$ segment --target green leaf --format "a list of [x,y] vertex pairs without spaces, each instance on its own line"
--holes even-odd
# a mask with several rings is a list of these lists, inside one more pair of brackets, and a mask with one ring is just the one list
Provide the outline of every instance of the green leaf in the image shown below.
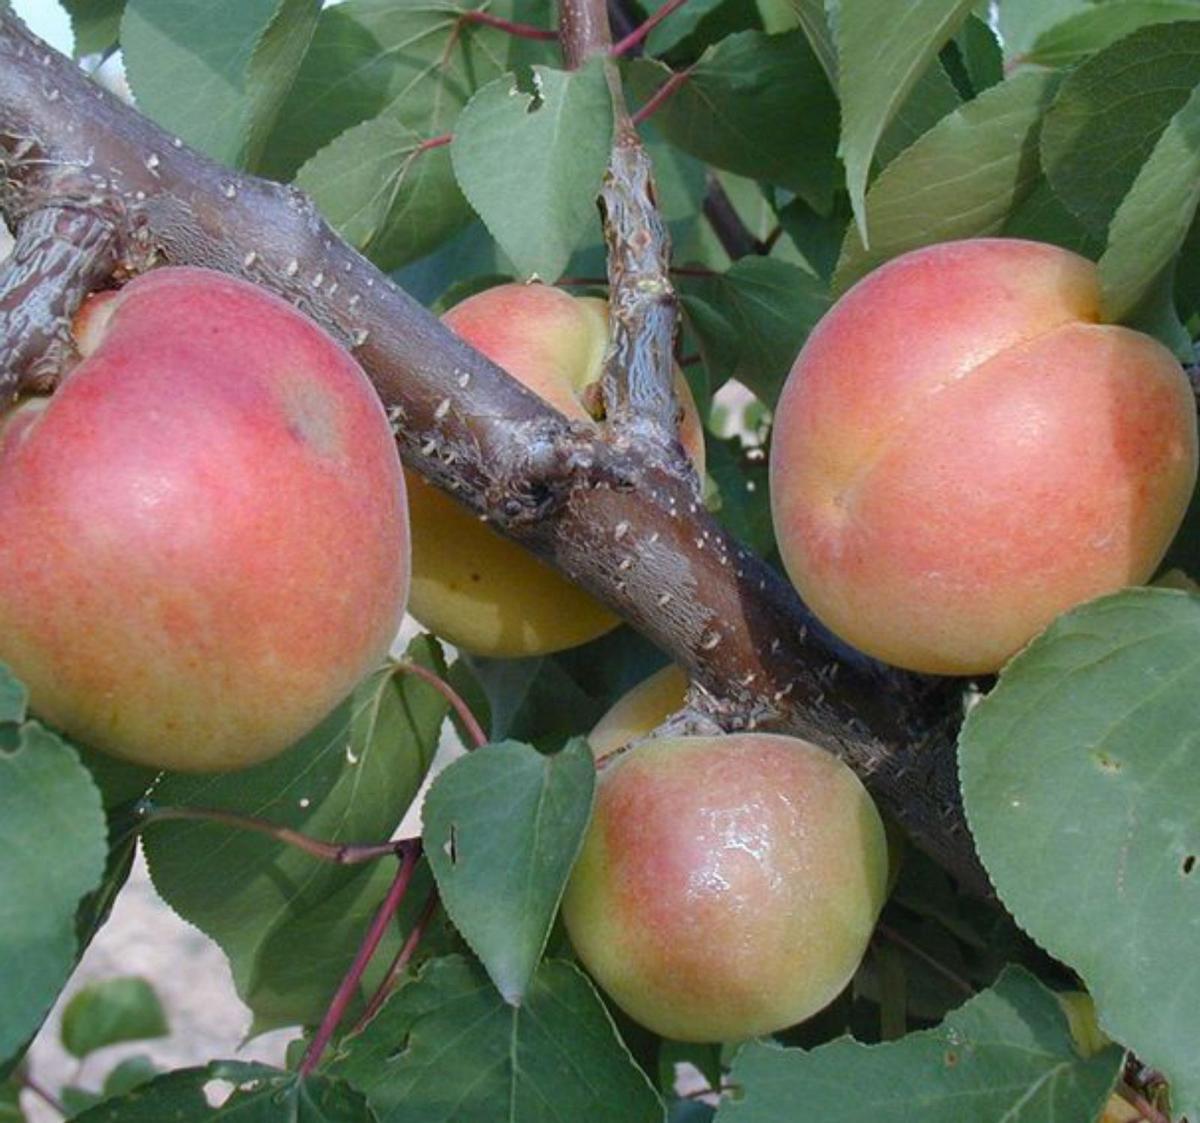
[[[20,1089],[17,1084],[10,1080],[8,1081],[0,1081],[0,1123],[26,1123],[26,1118],[20,1106]],[[5,8],[6,0],[0,0],[0,11]]]
[[1154,149],[1118,209],[1110,227],[1108,246],[1099,264],[1102,316],[1109,321],[1121,321],[1146,299],[1157,281],[1171,266],[1186,237],[1200,201],[1200,87],[1196,88],[1159,138]]
[[153,986],[143,978],[130,976],[107,979],[89,984],[72,997],[62,1014],[61,1037],[64,1048],[77,1059],[82,1059],[94,1051],[116,1043],[166,1036],[169,1030],[164,1012]]
[[390,271],[427,254],[470,223],[473,214],[454,177],[448,147],[427,148],[428,138],[408,127],[392,108],[382,114],[347,131],[309,160],[298,172],[296,184],[308,192],[340,235],[367,255],[381,270]]
[[491,723],[487,727],[491,741],[520,740],[544,749],[560,747],[569,737],[586,733],[612,704],[641,680],[665,662],[659,649],[625,625],[583,645],[544,657],[520,659],[491,659],[465,656],[454,669],[458,686],[485,697]]
[[105,53],[117,45],[119,37],[121,20],[127,0],[61,0],[63,6],[69,14],[75,41],[74,52],[76,58]]
[[837,79],[837,53],[825,8],[825,0],[789,0],[801,28],[804,32],[831,85],[836,87]]
[[1200,21],[1148,27],[1124,39],[1079,65],[1064,81],[1045,117],[1041,136],[1042,164],[1057,195],[1084,224],[1102,235],[1173,116],[1182,109],[1200,79]]
[[[655,27],[645,41],[645,51],[647,55],[656,56],[665,54],[684,40],[695,31],[704,19],[723,4],[727,0],[692,0]],[[650,6],[656,12],[668,0],[660,0]]]
[[1005,221],[1001,234],[1006,237],[1023,238],[1055,244],[1097,261],[1106,245],[1104,237],[1085,226],[1066,207],[1054,192],[1044,174],[1013,209]]
[[576,737],[555,755],[545,755],[515,741],[492,745],[461,758],[449,765],[431,786],[422,809],[426,853],[435,875],[443,905],[506,1001],[518,1006],[525,996],[544,949],[568,875],[580,849],[591,812],[595,775],[591,752],[585,740]]
[[868,249],[854,227],[847,232],[833,286],[838,293],[890,258],[912,249],[946,240],[999,233],[1008,215],[1035,186],[1039,177],[1037,138],[1042,112],[1052,96],[1056,78],[1048,73],[1026,72],[986,91],[941,121],[884,169],[865,198],[873,241]]
[[971,14],[965,21],[955,40],[975,95],[1001,82],[1004,77],[1002,49],[991,27],[977,15]]
[[75,1117],[77,1123],[194,1123],[328,1123],[377,1123],[362,1095],[342,1082],[320,1075],[303,1078],[264,1065],[231,1061],[217,1061],[200,1068],[182,1069],[160,1076],[126,1095],[108,1100]]
[[869,222],[865,201],[867,183],[876,147],[889,121],[971,9],[973,0],[912,0],[898,8],[893,0],[840,0],[835,32],[839,62],[839,89],[842,117],[839,154],[845,162],[847,184],[856,221],[863,241],[868,244],[877,234]]
[[582,1119],[590,1123],[663,1123],[663,1108],[654,1090],[618,1038],[609,1015],[588,980],[570,963],[549,960],[539,967],[525,1001],[517,1008],[505,1003],[481,967],[457,956],[431,961],[416,979],[403,984],[363,1032],[347,1040],[329,1071],[363,1090],[381,1123],[560,1123]]
[[521,275],[552,282],[560,276],[577,244],[596,227],[596,199],[609,158],[612,132],[612,104],[601,60],[594,60],[580,70],[569,73],[539,66],[533,69],[532,88],[523,88],[511,75],[490,83],[474,95],[458,119],[451,149],[453,169],[464,194]]
[[80,899],[97,887],[103,875],[106,851],[106,826],[99,793],[72,747],[33,721],[17,729],[15,751],[0,748],[0,932],[0,962],[3,966],[4,1000],[0,1005],[0,1061],[12,1055],[40,1025],[74,966],[77,952],[75,916]]
[[[652,115],[653,122],[672,143],[701,160],[740,175],[785,187],[803,196],[816,210],[827,211],[841,172],[836,158],[837,106],[831,86],[803,33],[798,30],[778,35],[749,31],[732,35],[707,50],[683,82]],[[670,78],[670,70],[656,62],[638,61],[627,70],[634,93],[645,102]]]
[[[386,862],[346,867],[323,862],[259,834],[210,823],[170,822],[150,825],[143,840],[151,874],[159,894],[185,919],[213,938],[228,955],[238,993],[254,1012],[256,1029],[317,1021],[350,962],[395,870]],[[433,688],[390,667],[372,676],[321,725],[285,754],[249,770],[212,776],[168,775],[154,793],[155,805],[212,808],[258,817],[324,840],[362,843],[388,840],[414,798],[435,751],[447,703]],[[420,638],[409,648],[409,655],[444,674],[437,648]],[[399,934],[390,933],[392,951],[398,946]]]
[[730,326],[737,340],[737,361],[732,374],[771,408],[805,338],[829,307],[830,300],[824,284],[800,267],[771,258],[751,256],[738,260],[727,272],[710,278],[681,278],[683,292],[701,298]]
[[971,712],[961,735],[959,759],[967,815],[979,853],[1004,904],[1036,941],[1079,973],[1095,1000],[1103,1029],[1169,1077],[1175,1112],[1200,1119],[1200,1072],[1194,1042],[1200,1034],[1200,849],[1200,807],[1196,799],[1196,756],[1200,743],[1200,598],[1167,590],[1133,590],[1094,602],[1060,618],[1006,667],[995,690]]
[[831,215],[822,215],[809,208],[802,199],[796,198],[778,211],[778,220],[810,269],[828,285],[834,273],[850,217],[848,197],[841,194]]
[[264,150],[312,39],[323,3],[319,0],[282,0],[254,49],[247,66],[245,84],[247,107],[245,111],[246,139],[240,161],[247,167],[256,170],[260,167]]
[[877,144],[876,156],[880,164],[885,166],[946,116],[958,109],[962,102],[953,82],[939,59],[935,58],[893,117]]
[[[446,0],[398,4],[393,0],[350,0],[322,11],[310,46],[272,132],[263,165],[264,173],[281,180],[290,179],[303,164],[347,129],[383,115],[427,139],[451,132],[460,109],[476,89],[506,72],[517,41],[499,29],[460,23],[462,5]],[[500,17],[513,18],[514,0],[493,0],[487,10]],[[550,45],[521,41],[522,50],[549,57]]]
[[252,164],[289,88],[315,24],[320,5],[316,0],[212,0],[200,6],[189,0],[128,0],[121,25],[121,41],[126,72],[140,109],[168,129],[216,159],[230,165]]
[[146,1054],[136,1054],[122,1060],[109,1071],[104,1080],[103,1095],[107,1098],[125,1094],[155,1078],[160,1073],[153,1060]]
[[914,1032],[897,1041],[867,1047],[847,1037],[808,1051],[760,1043],[747,1044],[737,1055],[729,1079],[742,1090],[740,1097],[724,1101],[716,1114],[718,1123],[774,1123],[794,1117],[795,1105],[803,1102],[806,1117],[849,1123],[960,1123],[967,1120],[1043,1123],[1048,1120],[1097,1120],[1121,1065],[1123,1054],[1116,1046],[1086,1059],[1077,1051],[1057,997],[1021,968],[1009,967],[991,989],[969,1000],[935,1029]]
[[1093,0],[1004,0],[999,5],[999,33],[1007,56],[1021,58],[1043,32],[1075,14],[1091,8]]
[[0,724],[9,723],[15,724],[24,721],[26,715],[28,699],[27,689],[12,673],[5,664],[0,663]]
[[1026,56],[1028,61],[1047,66],[1067,66],[1103,49],[1145,26],[1176,21],[1200,19],[1200,5],[1194,0],[1108,0],[1104,3],[1083,9],[1040,34]]

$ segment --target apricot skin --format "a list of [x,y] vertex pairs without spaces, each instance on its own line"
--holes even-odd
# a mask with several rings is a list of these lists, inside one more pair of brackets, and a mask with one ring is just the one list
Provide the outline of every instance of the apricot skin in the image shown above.
[[770,468],[772,512],[784,565],[802,597],[831,629],[872,656],[921,672],[963,674],[993,672],[1057,615],[1078,603],[1149,579],[1178,528],[1196,481],[1197,446],[1195,400],[1178,361],[1156,341],[1129,329],[1099,324],[1099,279],[1092,263],[1056,247],[1018,240],[980,239],[934,245],[893,260],[847,292],[813,332],[795,363],[777,406]]
[[668,664],[641,681],[613,704],[588,734],[588,740],[597,763],[628,744],[646,737],[672,714],[681,709],[686,699],[688,680],[685,670],[675,664]]
[[[543,654],[579,645],[612,629],[619,621],[606,608],[539,559],[482,522],[441,490],[415,477],[409,491],[413,536],[413,577],[410,611],[429,630],[465,651],[484,656],[513,657]],[[442,317],[447,326],[573,421],[590,420],[582,398],[600,377],[608,330],[606,302],[596,298],[576,298],[549,286],[509,284],[488,289],[461,302]],[[680,375],[675,386],[683,408],[682,444],[703,475],[703,434],[692,396]]]
[[140,764],[208,772],[242,767],[281,752],[316,724],[385,656],[403,613],[408,578],[408,531],[403,476],[384,412],[364,374],[344,350],[291,306],[248,283],[205,270],[170,268],[155,271],[94,302],[77,329],[84,357],[50,399],[20,404],[0,428],[0,656],[30,688],[33,711],[80,741]]
[[855,775],[832,755],[806,741],[775,735],[748,734],[723,737],[648,740],[611,762],[601,775],[593,821],[564,896],[563,918],[578,956],[600,985],[629,1015],[661,1036],[688,1041],[736,1040],[784,1028],[817,1013],[843,989],[860,962],[884,899],[888,852],[878,812]]

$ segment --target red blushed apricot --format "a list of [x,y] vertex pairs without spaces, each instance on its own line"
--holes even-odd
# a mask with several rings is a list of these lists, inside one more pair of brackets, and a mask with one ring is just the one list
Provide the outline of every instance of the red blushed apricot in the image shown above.
[[0,434],[0,656],[29,687],[34,711],[81,741],[147,766],[200,771],[234,769],[279,753],[315,725],[385,656],[403,613],[409,573],[408,529],[403,477],[389,426],[368,380],[347,352],[290,305],[248,283],[200,269],[159,269],[96,301],[80,320],[83,358],[51,397],[18,405]]
[[724,737],[660,739],[644,742],[611,763],[601,775],[593,821],[563,899],[563,918],[578,956],[600,985],[633,1018],[662,1036],[693,1041],[735,1040],[776,1030],[814,1015],[840,992],[858,966],[884,899],[888,852],[879,816],[860,782],[844,764],[820,748],[792,737],[750,734]]
[[[584,643],[615,627],[618,621],[604,606],[518,545],[487,526],[442,491],[417,478],[410,487],[413,540],[413,581],[410,611],[424,626],[454,645],[476,654],[503,657],[542,654]],[[576,298],[549,286],[512,284],[493,287],[458,304],[443,317],[446,325],[571,420],[588,421],[584,395],[600,379],[607,340],[607,304],[597,298]],[[704,468],[703,432],[694,402],[682,375],[677,375],[676,391],[684,411],[680,440],[702,476]]]
[[771,462],[772,510],[784,565],[803,598],[829,627],[862,650],[900,666],[929,673],[992,672],[1058,614],[1083,601],[1149,578],[1178,527],[1195,483],[1197,446],[1194,398],[1179,364],[1161,344],[1133,330],[1096,324],[1097,283],[1093,264],[1058,248],[1013,240],[983,239],[935,246],[900,257],[861,281],[828,313],[799,355],[778,404]]

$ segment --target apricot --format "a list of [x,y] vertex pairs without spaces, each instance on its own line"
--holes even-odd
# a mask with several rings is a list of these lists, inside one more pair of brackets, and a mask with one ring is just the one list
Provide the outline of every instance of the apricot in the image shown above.
[[246,282],[204,270],[164,267],[86,305],[76,329],[83,360],[68,372],[53,396],[18,404],[0,430],[0,656],[29,687],[34,711],[78,740],[140,764],[180,770],[227,770],[258,762],[288,747],[327,714],[386,653],[403,615],[409,568],[405,491],[395,444],[380,403],[355,360],[319,328],[282,300]]
[[671,715],[682,708],[686,699],[688,679],[685,671],[676,664],[668,664],[639,683],[619,699],[600,719],[587,736],[597,764],[629,743],[646,737]]
[[609,763],[600,776],[593,819],[563,899],[562,915],[577,955],[599,984],[631,1017],[662,1036],[688,1041],[736,1040],[777,1030],[812,1016],[843,990],[861,960],[884,899],[888,859],[883,827],[874,805],[856,776],[840,760],[809,742],[777,735],[746,734],[720,737],[666,738],[644,742]]
[[1099,324],[1099,286],[1095,265],[1060,248],[1021,240],[977,239],[936,245],[898,257],[853,286],[818,324],[795,362],[777,405],[770,468],[772,514],[784,565],[801,596],[830,628],[863,651],[895,665],[932,673],[964,674],[994,671],[1055,617],[1082,601],[1149,579],[1176,532],[1195,484],[1197,460],[1196,403],[1180,365],[1164,346],[1132,329]]
[[[530,553],[485,524],[441,490],[416,478],[409,491],[413,536],[411,614],[428,629],[459,648],[480,655],[510,657],[548,653],[584,643],[615,627],[618,621],[605,607]],[[573,421],[589,420],[585,399],[601,376],[608,331],[606,302],[597,298],[577,298],[542,284],[506,284],[478,293],[452,308],[442,319],[451,329]],[[702,476],[704,467],[703,433],[692,395],[678,372],[675,387],[684,412],[681,441]]]

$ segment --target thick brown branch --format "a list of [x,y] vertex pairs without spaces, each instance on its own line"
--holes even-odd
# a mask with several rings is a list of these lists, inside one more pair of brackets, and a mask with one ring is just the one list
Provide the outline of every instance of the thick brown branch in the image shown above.
[[84,297],[111,277],[115,263],[115,233],[110,222],[96,212],[71,207],[47,206],[25,217],[10,256],[0,264],[0,409],[23,391],[46,389],[75,357],[69,326]]
[[[85,207],[114,223],[118,268],[136,272],[159,260],[212,267],[244,276],[290,299],[350,346],[371,377],[392,419],[404,459],[623,614],[690,670],[709,695],[710,708],[729,728],[753,724],[805,733],[842,753],[866,778],[877,798],[943,863],[979,887],[981,880],[954,798],[953,734],[958,718],[955,688],[883,669],[840,650],[811,620],[791,589],[760,561],[744,553],[696,502],[692,482],[662,457],[662,444],[618,426],[610,431],[565,420],[446,329],[331,232],[302,193],[222,169],[118,102],[34,38],[10,15],[0,13],[0,206],[15,221],[50,203]],[[37,149],[37,164],[19,156]]]

